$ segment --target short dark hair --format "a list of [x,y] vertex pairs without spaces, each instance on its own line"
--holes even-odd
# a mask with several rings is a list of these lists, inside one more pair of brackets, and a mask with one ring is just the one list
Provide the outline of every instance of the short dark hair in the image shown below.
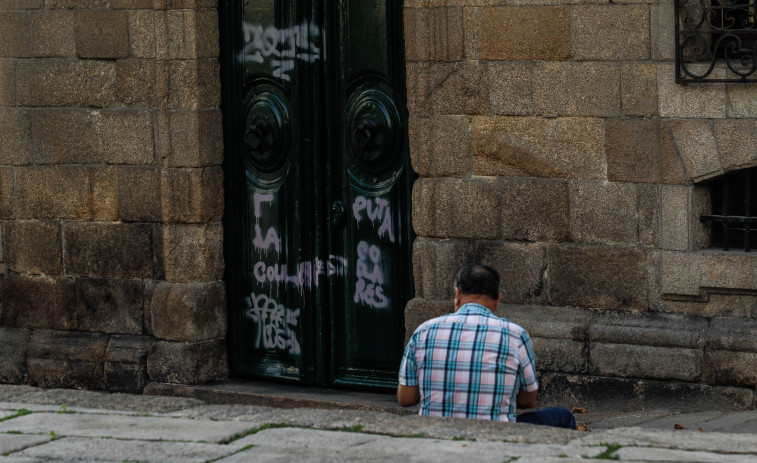
[[486,295],[496,300],[499,296],[500,277],[497,271],[493,268],[489,266],[480,264],[468,265],[464,267],[458,272],[454,282],[454,286],[459,289],[463,295],[474,294]]

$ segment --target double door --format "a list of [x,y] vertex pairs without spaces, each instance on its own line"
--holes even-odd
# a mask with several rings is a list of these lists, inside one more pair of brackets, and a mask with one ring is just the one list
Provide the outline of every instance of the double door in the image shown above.
[[225,222],[231,372],[237,375],[285,378],[309,384],[342,384],[379,387],[394,385],[403,345],[403,312],[413,290],[410,260],[411,232],[409,202],[412,176],[408,158],[401,14],[402,2],[386,0],[229,0],[222,9],[225,154],[227,208]]

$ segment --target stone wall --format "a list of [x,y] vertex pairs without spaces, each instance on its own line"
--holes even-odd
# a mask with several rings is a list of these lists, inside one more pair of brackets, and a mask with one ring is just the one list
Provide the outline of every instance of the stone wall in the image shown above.
[[48,386],[140,391],[148,381],[193,383],[227,376],[225,336],[226,316],[222,245],[223,186],[217,0],[5,0],[0,5],[0,127],[4,140],[0,147],[0,346],[0,381]]
[[757,382],[755,370],[757,323],[757,253],[711,249],[709,231],[698,218],[710,209],[709,190],[701,182],[727,172],[757,165],[757,87],[753,84],[676,84],[674,66],[674,13],[672,0],[597,2],[586,0],[406,0],[405,16],[411,156],[419,178],[413,190],[414,264],[417,297],[406,309],[407,335],[423,320],[450,310],[453,274],[463,263],[480,262],[493,265],[502,273],[505,308],[500,312],[532,330],[541,372],[672,381],[753,388]]

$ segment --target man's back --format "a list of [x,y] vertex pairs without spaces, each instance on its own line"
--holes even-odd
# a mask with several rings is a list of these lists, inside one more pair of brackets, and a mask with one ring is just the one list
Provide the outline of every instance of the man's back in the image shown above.
[[418,385],[420,390],[420,414],[425,415],[475,418],[508,421],[515,421],[516,397],[521,389],[531,392],[537,389],[533,352],[528,334],[520,326],[495,316],[484,306],[470,303],[462,306],[454,313],[427,321],[415,331],[406,349],[400,369],[400,384],[411,386]]

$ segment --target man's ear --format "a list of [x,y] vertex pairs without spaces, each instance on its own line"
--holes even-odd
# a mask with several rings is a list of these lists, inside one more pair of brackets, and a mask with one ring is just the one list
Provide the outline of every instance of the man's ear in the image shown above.
[[454,290],[455,290],[454,305],[455,310],[457,310],[462,305],[461,300],[461,293],[458,287],[455,287]]

